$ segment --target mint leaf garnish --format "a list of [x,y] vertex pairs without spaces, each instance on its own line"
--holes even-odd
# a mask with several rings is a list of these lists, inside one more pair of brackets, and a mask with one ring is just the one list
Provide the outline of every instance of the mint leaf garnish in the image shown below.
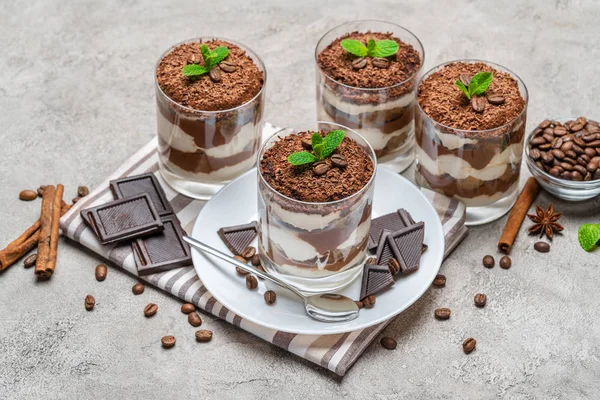
[[314,154],[316,156],[317,160],[322,160],[323,158],[323,144],[321,143],[313,146],[312,145]]
[[209,60],[209,65],[210,65],[209,69],[215,66],[219,63],[229,55],[229,51],[227,47],[221,46],[219,46],[210,52]]
[[367,54],[369,55],[373,54],[372,53],[375,49],[377,45],[374,39],[369,39],[367,45]]
[[204,60],[204,64],[208,69],[209,64],[210,50],[206,44],[201,44],[200,48],[202,56]]
[[470,96],[478,95],[482,95],[487,89],[492,81],[492,72],[479,72],[472,78],[470,82],[468,87]]
[[202,75],[208,73],[208,70],[203,66],[201,66],[197,64],[189,64],[185,66],[184,65],[182,72],[184,76],[189,77],[201,76]]
[[377,41],[374,49],[369,51],[369,56],[374,57],[381,57],[383,58],[391,56],[397,53],[399,49],[399,46],[397,42],[393,40],[380,40]]
[[187,77],[194,77],[203,75],[209,72],[213,67],[217,65],[222,61],[229,55],[229,51],[227,47],[221,46],[217,47],[211,51],[206,44],[201,44],[200,47],[201,54],[204,61],[204,65],[202,66],[198,64],[189,64],[183,67],[182,74]]
[[462,91],[469,100],[471,99],[471,96],[468,89],[460,80],[456,80],[454,84]]
[[350,53],[360,57],[364,57],[368,54],[367,47],[361,42],[356,40],[348,39],[343,39],[340,43],[343,48]]
[[341,144],[345,136],[345,130],[335,130],[329,132],[327,136],[324,138],[323,145],[323,158],[327,157],[332,154],[335,149]]
[[301,151],[303,152],[297,152],[292,154],[288,156],[288,162],[295,166],[300,165],[302,165],[310,163],[317,161],[317,158],[312,154],[306,151]]
[[590,251],[597,245],[600,240],[600,224],[584,224],[579,227],[578,233],[578,240],[582,248],[586,251]]
[[314,147],[314,146],[322,143],[323,141],[323,137],[318,133],[313,133],[311,140],[311,147],[315,148]]

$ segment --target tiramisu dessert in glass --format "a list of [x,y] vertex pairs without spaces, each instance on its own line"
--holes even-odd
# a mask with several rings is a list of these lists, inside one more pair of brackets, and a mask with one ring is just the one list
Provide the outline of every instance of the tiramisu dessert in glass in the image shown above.
[[416,182],[420,185],[458,199],[467,206],[467,225],[475,225],[490,222],[500,217],[510,209],[516,200],[525,131],[528,94],[524,83],[517,75],[502,66],[489,62],[474,60],[465,60],[447,63],[436,67],[424,75],[419,84],[416,136]]
[[254,166],[261,141],[262,117],[264,105],[265,68],[259,57],[243,45],[224,39],[202,37],[177,44],[162,55],[156,66],[157,123],[160,171],[168,184],[181,193],[195,198],[208,199],[226,183]]
[[315,122],[292,128],[283,129],[272,136],[264,145],[259,154],[258,165],[259,256],[266,270],[304,291],[317,292],[335,290],[348,284],[361,273],[367,255],[376,163],[376,157],[368,142],[357,133],[340,125],[323,122]]
[[338,123],[357,131],[367,140],[377,155],[378,163],[399,172],[407,168],[414,160],[414,116],[416,104],[416,90],[418,75],[424,60],[424,51],[419,39],[409,31],[393,23],[366,20],[345,23],[327,32],[318,42],[315,53],[316,65],[317,113],[318,119]]

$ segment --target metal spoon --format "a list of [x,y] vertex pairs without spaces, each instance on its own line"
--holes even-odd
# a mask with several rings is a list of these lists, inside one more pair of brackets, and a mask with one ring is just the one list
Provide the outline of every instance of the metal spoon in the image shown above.
[[243,263],[232,257],[208,245],[190,237],[184,235],[183,239],[192,246],[217,257],[234,265],[248,272],[270,281],[294,293],[304,301],[305,309],[308,315],[315,320],[326,322],[343,322],[352,320],[358,317],[359,309],[355,302],[351,299],[343,295],[330,293],[307,296],[294,287],[286,283],[274,276],[267,274],[248,264]]

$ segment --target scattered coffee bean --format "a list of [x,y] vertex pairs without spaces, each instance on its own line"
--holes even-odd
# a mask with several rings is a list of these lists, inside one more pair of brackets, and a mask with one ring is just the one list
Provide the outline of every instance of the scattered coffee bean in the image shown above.
[[539,252],[546,253],[550,251],[550,244],[549,244],[546,242],[539,241],[534,244],[534,249]]
[[247,277],[246,275],[246,287],[250,290],[256,289],[258,285],[258,283],[256,277],[252,275],[248,275]]
[[174,336],[168,335],[170,336],[163,336],[161,339],[162,347],[166,349],[169,349],[175,346],[176,342],[176,340]]
[[23,201],[31,201],[37,198],[38,196],[37,192],[36,192],[32,190],[24,190],[19,193],[19,199]]
[[510,257],[508,256],[504,256],[500,259],[499,263],[500,267],[504,269],[509,269],[512,265],[512,261]]
[[485,255],[482,261],[483,262],[483,266],[487,268],[493,268],[495,264],[495,262],[494,257],[490,255]]
[[491,95],[487,97],[488,102],[493,105],[501,105],[505,103],[505,98],[504,96],[495,94],[496,95]]
[[89,194],[89,190],[88,187],[84,186],[79,186],[77,192],[78,196],[80,197],[84,197],[88,195]]
[[366,264],[371,265],[375,265],[376,262],[376,258],[374,257],[372,257],[367,259]]
[[189,314],[195,311],[196,310],[196,306],[194,304],[190,303],[183,303],[181,307],[181,312],[185,314]]
[[467,89],[470,83],[471,79],[468,75],[464,74],[459,75],[459,77],[460,82],[464,85]]
[[448,308],[439,308],[434,311],[434,315],[436,319],[441,320],[445,320],[449,319],[451,314],[451,310]]
[[256,249],[252,246],[248,246],[241,252],[240,256],[247,260],[252,258],[256,253]]
[[250,273],[245,270],[241,269],[241,268],[236,266],[236,270],[237,274],[242,276],[247,275]]
[[469,354],[470,353],[476,348],[476,340],[473,338],[467,338],[463,343],[463,350],[465,354]]
[[473,110],[477,113],[483,113],[485,109],[485,105],[486,101],[485,98],[479,96],[475,96],[471,98],[471,105]]
[[209,330],[199,330],[195,332],[196,341],[201,342],[207,342],[211,341],[213,334],[213,332]]
[[25,268],[29,268],[35,266],[37,259],[37,253],[36,253],[29,255],[24,261],[24,266]]
[[358,58],[352,61],[352,68],[356,70],[359,70],[367,66],[367,59],[363,57],[360,58]]
[[381,58],[377,57],[372,59],[372,64],[373,66],[378,68],[385,69],[389,68],[390,64],[390,61],[386,58]]
[[320,176],[328,172],[330,168],[328,164],[323,162],[323,163],[316,164],[312,169],[313,173],[318,176]]
[[218,65],[223,72],[230,73],[235,72],[237,69],[237,65],[231,62],[227,61],[221,61]]
[[332,164],[334,167],[343,168],[347,167],[347,162],[345,158],[345,157],[340,154],[333,154],[330,159]]
[[388,265],[391,273],[394,275],[398,274],[400,270],[400,264],[397,259],[392,257],[388,262]]
[[366,308],[373,308],[376,302],[376,297],[373,295],[369,295],[371,296],[368,296],[363,299],[362,300],[363,306]]
[[260,264],[260,258],[258,254],[254,254],[251,259],[251,264],[254,266],[259,266]]
[[446,278],[445,276],[441,274],[437,274],[433,282],[433,285],[437,287],[444,287],[446,283]]
[[201,325],[202,324],[202,320],[198,313],[194,311],[188,314],[188,320],[189,324],[195,327],[197,327]]
[[107,273],[107,266],[103,264],[100,264],[96,266],[95,271],[95,277],[97,281],[103,281],[106,279]]
[[311,140],[307,139],[301,139],[301,143],[304,148],[308,150],[311,150],[312,148],[312,144]]
[[37,189],[37,193],[38,197],[43,197],[43,193],[47,185],[42,185]]
[[144,316],[148,318],[153,316],[156,314],[158,307],[157,305],[153,303],[149,303],[149,304],[145,306],[144,311]]
[[269,290],[264,293],[264,299],[266,303],[266,304],[271,305],[275,303],[276,299],[276,294],[274,291],[270,290]]
[[364,307],[364,303],[361,301],[355,301],[356,304],[359,309],[365,308]]
[[82,197],[75,197],[71,200],[72,202],[72,204],[76,204],[81,198]]
[[88,312],[89,311],[93,310],[94,307],[96,302],[94,297],[92,295],[88,295],[85,297],[84,304],[85,308]]
[[144,284],[141,283],[137,283],[133,285],[132,289],[132,293],[135,295],[139,295],[143,293],[145,289],[145,288]]
[[385,349],[392,350],[396,349],[397,345],[397,341],[393,338],[385,336],[387,337],[382,337],[380,343]]
[[486,295],[482,293],[479,293],[474,296],[474,302],[477,307],[481,307],[480,308],[485,306],[487,301],[487,297]]
[[209,72],[209,76],[213,83],[219,83],[221,80],[221,74],[220,69],[216,68],[212,68]]

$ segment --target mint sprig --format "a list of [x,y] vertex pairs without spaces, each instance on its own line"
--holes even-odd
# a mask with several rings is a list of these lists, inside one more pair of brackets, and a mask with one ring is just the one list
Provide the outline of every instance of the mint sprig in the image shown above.
[[221,46],[217,47],[211,51],[206,44],[201,44],[200,49],[204,62],[204,66],[197,64],[189,64],[183,67],[182,74],[187,77],[195,77],[207,74],[210,70],[221,62],[229,55],[229,51],[227,47]]
[[462,91],[469,100],[474,96],[478,95],[482,95],[487,89],[491,83],[493,77],[491,72],[479,72],[471,79],[467,88],[460,80],[456,80],[454,84]]
[[340,46],[350,53],[359,57],[363,57],[367,56],[375,58],[383,58],[391,56],[397,53],[399,49],[399,46],[397,42],[393,40],[379,40],[369,39],[366,46],[361,41],[350,39],[345,39],[340,42]]
[[322,160],[330,156],[333,152],[342,142],[345,136],[345,130],[332,130],[324,138],[318,133],[313,133],[311,140],[311,144],[313,152],[303,151],[294,153],[288,156],[288,162],[293,165],[296,166],[307,164]]
[[578,233],[578,240],[581,247],[586,251],[591,251],[600,241],[600,224],[584,224],[579,227]]

